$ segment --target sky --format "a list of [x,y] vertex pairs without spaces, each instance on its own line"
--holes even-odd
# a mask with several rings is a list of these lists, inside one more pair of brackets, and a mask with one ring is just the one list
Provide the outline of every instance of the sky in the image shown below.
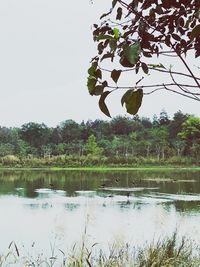
[[[88,93],[86,85],[87,81],[87,70],[89,66],[90,59],[96,54],[95,45],[93,42],[91,25],[94,23],[98,23],[100,15],[105,12],[110,8],[110,1],[104,0],[99,1],[95,0],[93,5],[89,0],[74,1],[58,0],[4,0],[0,2],[0,93],[0,126],[20,126],[25,123],[32,121],[41,123],[43,122],[49,126],[55,126],[67,119],[72,119],[78,122],[90,119],[107,119],[107,117],[98,109],[98,97],[91,97]],[[143,104],[138,114],[142,116],[152,117],[155,114],[159,114],[162,109],[166,109],[170,116],[177,111],[181,110],[186,113],[191,113],[200,116],[200,104],[199,102],[180,97],[170,93],[158,93],[144,98]],[[111,112],[112,116],[122,115],[126,114],[125,109],[120,106],[120,95],[117,93],[110,96],[107,103]],[[162,80],[162,76],[155,76],[156,82]],[[125,82],[129,82],[128,76]]]

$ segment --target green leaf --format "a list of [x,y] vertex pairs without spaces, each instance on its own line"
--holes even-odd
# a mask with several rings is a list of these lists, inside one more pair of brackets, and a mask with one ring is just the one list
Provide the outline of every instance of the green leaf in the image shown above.
[[159,68],[166,69],[163,64],[159,63],[161,64],[148,64],[149,67],[154,68]]
[[88,73],[90,76],[94,76],[95,77],[96,76],[95,73],[98,65],[97,62],[93,62],[91,67],[88,69]]
[[113,38],[113,36],[109,35],[100,35],[96,37],[97,42],[98,41],[103,40],[112,40]]
[[104,92],[101,96],[99,100],[99,107],[100,109],[106,116],[111,117],[110,113],[105,103],[105,100],[107,96],[112,92],[109,91],[105,91],[107,92]]
[[122,106],[124,105],[125,102],[127,112],[132,115],[138,114],[137,113],[142,103],[143,95],[143,91],[142,89],[138,89],[137,91],[132,90],[128,90],[123,96],[121,100]]
[[200,24],[195,27],[193,29],[191,33],[190,38],[192,40],[200,35]]
[[115,28],[113,29],[114,37],[117,41],[120,37],[120,33],[119,29]]
[[94,91],[97,81],[94,77],[88,77],[87,85],[89,93],[91,94],[89,95],[94,95]]
[[141,48],[139,43],[137,41],[136,43],[130,46],[126,45],[124,47],[124,54],[126,58],[131,64],[135,65],[137,62],[139,58],[139,56],[141,52]]
[[115,83],[117,83],[122,71],[120,70],[118,70],[114,69],[111,73],[111,77]]

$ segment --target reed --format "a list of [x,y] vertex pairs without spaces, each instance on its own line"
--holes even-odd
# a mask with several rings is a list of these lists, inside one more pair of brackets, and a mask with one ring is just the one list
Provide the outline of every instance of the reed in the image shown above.
[[84,241],[76,245],[69,251],[65,252],[59,249],[55,251],[55,247],[51,247],[51,254],[49,257],[45,257],[42,253],[35,259],[20,255],[20,251],[14,242],[11,243],[6,254],[0,257],[0,266],[2,267],[6,266],[33,267],[87,267],[200,267],[200,255],[198,246],[191,241],[183,237],[182,240],[178,240],[176,232],[172,236],[144,246],[142,248],[136,247],[131,247],[131,245],[127,244],[119,246],[119,244],[113,244],[108,251],[105,252],[98,248],[97,250],[98,244],[94,244],[89,250],[84,242]]

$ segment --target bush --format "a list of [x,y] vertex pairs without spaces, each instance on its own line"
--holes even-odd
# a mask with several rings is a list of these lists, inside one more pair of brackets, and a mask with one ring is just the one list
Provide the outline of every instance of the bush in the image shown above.
[[8,156],[1,157],[1,158],[0,160],[3,166],[15,167],[17,164],[20,164],[20,160],[17,156],[11,155],[6,155]]

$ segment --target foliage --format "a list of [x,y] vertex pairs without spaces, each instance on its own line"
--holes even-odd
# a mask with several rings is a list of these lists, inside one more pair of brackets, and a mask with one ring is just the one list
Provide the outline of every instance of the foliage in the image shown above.
[[40,154],[41,152],[41,147],[44,145],[46,145],[49,135],[49,131],[48,127],[44,124],[43,123],[41,124],[31,122],[23,125],[20,131],[21,138],[26,142],[32,147],[38,149],[40,149]]
[[3,157],[2,156],[1,161],[2,165],[7,166],[12,166],[10,167],[14,166],[17,166],[18,164],[19,162],[20,164],[20,159],[16,156],[12,155],[8,155]]
[[[0,128],[0,157],[0,161],[3,166],[10,166],[13,161],[13,166],[30,166],[34,167],[47,166],[92,166],[92,164],[103,165],[121,165],[126,166],[148,164],[154,163],[158,165],[170,161],[171,158],[191,157],[194,164],[198,164],[200,157],[200,118],[177,111],[171,120],[165,110],[161,111],[160,116],[155,117],[151,120],[147,118],[136,116],[133,118],[118,116],[109,121],[97,120],[78,123],[68,120],[54,128],[50,128],[43,124],[35,124],[29,123],[19,128]],[[6,159],[13,155],[17,157],[18,161]],[[8,134],[5,137],[4,133]]]
[[182,131],[178,134],[185,142],[185,148],[187,152],[193,154],[193,156],[197,156],[200,150],[200,119],[194,116],[189,116],[182,126]]
[[6,143],[5,144],[3,143],[1,144],[0,145],[0,156],[3,156],[10,155],[14,154],[14,146],[12,144]]
[[[192,58],[196,58],[200,56],[200,17],[199,0],[189,1],[182,0],[178,1],[138,0],[112,0],[111,9],[100,17],[100,24],[94,24],[93,38],[97,45],[97,54],[91,61],[91,65],[88,71],[88,80],[87,84],[90,95],[100,96],[99,105],[102,112],[109,117],[111,116],[105,102],[106,98],[114,91],[121,89],[126,91],[123,95],[121,100],[122,106],[125,104],[127,112],[133,115],[137,113],[142,103],[143,96],[148,95],[160,90],[165,90],[171,92],[199,101],[200,78],[196,76],[194,67],[187,62],[188,57]],[[148,80],[149,76],[154,73],[158,73],[157,77],[164,75],[163,82],[157,81],[151,84]],[[186,70],[180,72],[173,68],[173,62],[174,56]],[[129,85],[123,85],[124,75],[129,76]],[[167,67],[165,57],[167,56],[169,65]],[[136,76],[135,83],[132,78]],[[130,72],[131,76],[126,75]]]
[[93,135],[89,136],[89,137],[85,147],[88,154],[96,156],[101,156],[103,152],[103,149],[99,147],[98,146],[96,142],[96,137]]

